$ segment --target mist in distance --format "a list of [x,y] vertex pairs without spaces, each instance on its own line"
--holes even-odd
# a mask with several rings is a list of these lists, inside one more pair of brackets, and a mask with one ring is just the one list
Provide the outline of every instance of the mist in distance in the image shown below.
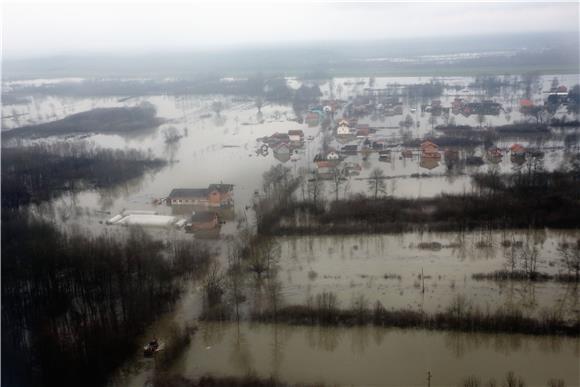
[[194,50],[229,50],[247,46],[292,46],[315,42],[328,43],[367,41],[399,41],[404,39],[498,35],[565,32],[577,37],[579,25],[578,6],[576,2],[550,3],[334,3],[295,4],[285,3],[219,3],[215,4],[155,3],[90,3],[36,4],[11,2],[3,6],[3,56],[5,60],[58,55],[79,55],[96,54],[133,55],[151,52],[186,52]]

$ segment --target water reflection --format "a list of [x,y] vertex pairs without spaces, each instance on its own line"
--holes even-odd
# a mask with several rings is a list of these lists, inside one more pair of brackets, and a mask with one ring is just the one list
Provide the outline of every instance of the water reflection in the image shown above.
[[[574,240],[576,233],[547,230],[528,231],[507,230],[502,232],[414,233],[388,235],[296,237],[279,238],[282,248],[280,267],[288,304],[303,304],[309,295],[319,294],[324,291],[336,293],[342,307],[348,307],[354,295],[364,296],[371,306],[378,300],[388,308],[403,309],[407,308],[418,309],[428,312],[443,311],[457,294],[464,294],[473,306],[483,311],[500,307],[519,310],[528,315],[539,316],[545,309],[560,313],[567,318],[575,318],[578,312],[578,292],[571,289],[570,285],[551,281],[546,282],[473,280],[472,273],[487,273],[508,268],[511,256],[519,256],[522,250],[538,252],[538,271],[555,274],[562,270],[558,258],[558,246],[564,241]],[[426,292],[421,291],[421,275],[424,271]]]
[[[455,385],[467,375],[474,374],[486,379],[501,377],[510,370],[524,377],[529,385],[544,385],[545,381],[554,377],[562,378],[570,385],[577,385],[579,381],[578,366],[578,340],[559,337],[539,337],[522,335],[469,333],[390,329],[367,327],[348,328],[326,327],[312,327],[242,323],[238,324],[203,324],[201,331],[211,329],[216,325],[218,334],[225,336],[224,340],[217,339],[208,344],[196,338],[178,366],[174,367],[173,372],[192,378],[209,373],[220,376],[231,375],[242,376],[249,373],[266,378],[272,376],[290,383],[305,383],[322,382],[328,384],[341,383],[360,385],[417,385],[423,383],[423,374],[430,370],[437,381],[437,385]],[[211,345],[210,350],[204,345]]]

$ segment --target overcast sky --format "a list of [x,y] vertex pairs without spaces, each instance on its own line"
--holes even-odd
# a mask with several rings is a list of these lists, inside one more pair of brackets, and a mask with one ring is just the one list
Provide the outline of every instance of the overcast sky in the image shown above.
[[2,41],[4,58],[99,52],[141,52],[145,50],[180,50],[214,46],[321,40],[393,38],[499,33],[550,31],[579,31],[579,7],[577,2],[546,3],[534,2],[501,2],[355,3],[320,2],[316,3],[275,1],[266,3],[251,2],[235,3],[230,2],[191,4],[181,1],[148,2],[135,0],[89,2],[69,1],[63,3],[50,0],[32,3],[9,0],[2,5]]

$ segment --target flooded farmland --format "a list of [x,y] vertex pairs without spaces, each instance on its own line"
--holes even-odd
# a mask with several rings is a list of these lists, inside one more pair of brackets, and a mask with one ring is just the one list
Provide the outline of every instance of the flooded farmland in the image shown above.
[[418,234],[311,237],[295,237],[281,238],[280,277],[283,283],[284,301],[290,303],[304,303],[307,298],[325,291],[337,293],[341,307],[349,307],[357,297],[363,296],[369,303],[380,302],[387,308],[420,310],[431,313],[446,310],[457,295],[464,295],[473,306],[483,309],[493,309],[503,306],[520,308],[530,314],[537,314],[544,310],[554,308],[573,320],[580,314],[580,292],[576,285],[550,282],[530,283],[484,281],[472,279],[474,273],[489,273],[506,268],[508,257],[513,250],[509,247],[503,247],[501,243],[519,241],[538,250],[538,271],[554,274],[563,270],[557,248],[564,240],[574,240],[579,232],[531,231],[510,231],[502,233],[430,233]]
[[[484,380],[494,379],[498,381],[510,370],[524,377],[528,385],[539,386],[556,375],[570,385],[577,385],[579,367],[577,361],[580,349],[578,340],[567,340],[556,337],[532,337],[516,335],[449,333],[418,330],[380,329],[368,327],[345,328],[323,327],[304,327],[242,323],[239,327],[234,324],[202,324],[191,346],[176,363],[172,371],[194,378],[208,374],[224,376],[253,374],[266,378],[271,376],[293,383],[323,383],[327,385],[383,385],[414,386],[425,385],[428,371],[432,374],[432,385],[439,386],[458,385],[467,375],[475,375]],[[543,367],[529,367],[534,363]]]

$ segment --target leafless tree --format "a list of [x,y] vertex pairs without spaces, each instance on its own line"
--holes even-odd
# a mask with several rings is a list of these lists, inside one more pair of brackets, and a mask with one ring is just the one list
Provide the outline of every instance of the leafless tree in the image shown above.
[[377,167],[371,171],[368,182],[368,187],[375,200],[378,198],[379,194],[386,194],[386,186],[384,173],[381,169]]
[[212,110],[219,116],[221,112],[223,109],[223,103],[220,101],[214,101],[211,106]]
[[580,239],[573,243],[564,243],[559,246],[558,250],[561,260],[563,267],[567,270],[569,274],[574,274],[576,281],[580,281]]
[[249,254],[248,261],[248,269],[256,274],[257,278],[261,280],[263,274],[267,274],[269,278],[275,273],[281,252],[280,244],[272,238],[264,237],[255,242]]
[[333,168],[330,174],[331,175],[331,179],[334,195],[335,193],[335,200],[338,201],[341,187],[345,184],[346,180],[343,171],[341,170],[337,167],[336,167],[334,168]]
[[239,324],[240,318],[239,306],[244,301],[245,297],[243,293],[244,285],[244,275],[242,269],[242,258],[244,246],[241,239],[239,239],[231,242],[229,246],[228,257],[228,278],[227,285],[229,292],[230,298],[234,305],[235,309],[236,320]]
[[258,97],[255,99],[255,103],[257,110],[258,108],[258,113],[261,113],[261,108],[263,107],[264,101],[262,97]]
[[222,296],[224,292],[224,277],[222,272],[217,262],[213,262],[210,266],[207,273],[203,286],[207,303],[211,307],[220,304],[222,301]]
[[324,190],[324,182],[320,179],[318,174],[315,174],[313,178],[308,181],[308,195],[309,199],[313,201],[315,205],[318,205],[320,199],[323,194]]

